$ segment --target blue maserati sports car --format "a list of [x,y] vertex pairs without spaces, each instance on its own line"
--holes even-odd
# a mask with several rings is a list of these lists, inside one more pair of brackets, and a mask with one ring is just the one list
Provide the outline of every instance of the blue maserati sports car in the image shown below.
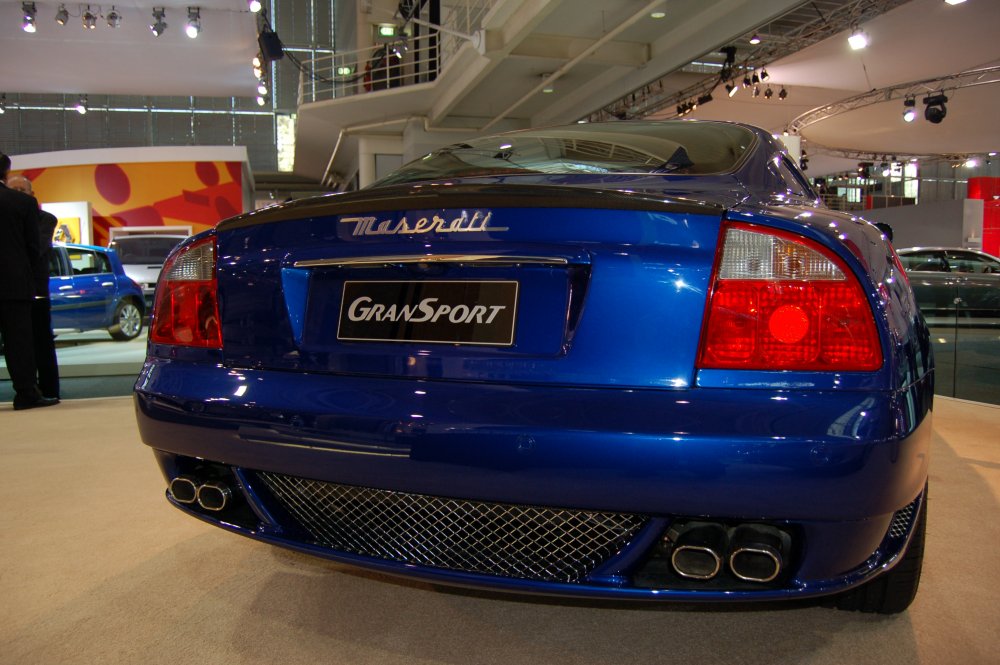
[[194,517],[245,536],[346,563],[437,582],[510,591],[596,598],[726,601],[820,598],[841,609],[894,614],[907,608],[917,592],[924,542],[933,378],[929,338],[898,258],[876,228],[858,217],[827,210],[779,143],[759,129],[727,122],[596,122],[477,138],[435,151],[361,191],[287,203],[232,218],[182,243],[167,259],[158,283],[146,362],[134,390],[140,433],[164,470],[167,500]]

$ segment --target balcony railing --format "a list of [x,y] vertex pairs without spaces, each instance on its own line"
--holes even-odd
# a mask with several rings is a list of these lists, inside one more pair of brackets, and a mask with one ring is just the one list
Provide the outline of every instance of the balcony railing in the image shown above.
[[441,26],[435,26],[419,15],[399,27],[397,35],[371,47],[353,51],[336,52],[303,62],[299,85],[299,104],[340,98],[434,81],[448,66],[462,45],[473,39],[487,13],[500,0],[460,0],[441,5]]

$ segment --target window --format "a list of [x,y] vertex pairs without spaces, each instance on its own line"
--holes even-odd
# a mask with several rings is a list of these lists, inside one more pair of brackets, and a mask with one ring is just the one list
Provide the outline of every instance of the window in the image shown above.
[[945,272],[949,271],[948,265],[941,252],[928,251],[923,252],[914,252],[899,256],[905,271],[924,271]]
[[112,271],[109,259],[103,253],[91,250],[79,249],[74,249],[69,250],[68,254],[73,271],[73,274],[96,274],[109,273]]
[[952,272],[963,273],[975,273],[979,274],[1000,273],[1000,262],[985,256],[970,252],[956,252],[952,251],[947,253],[947,258]]

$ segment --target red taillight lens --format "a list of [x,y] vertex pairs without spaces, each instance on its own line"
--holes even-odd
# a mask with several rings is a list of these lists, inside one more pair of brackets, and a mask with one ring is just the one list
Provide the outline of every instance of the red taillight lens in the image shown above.
[[882,366],[882,354],[873,313],[861,285],[842,261],[817,244],[798,236],[742,224],[731,224],[726,227],[720,259],[716,268],[700,353],[699,368],[855,371],[872,371]]
[[169,258],[162,270],[156,293],[150,339],[157,343],[210,348],[222,348],[217,292],[215,238],[212,236],[186,247],[177,254]]

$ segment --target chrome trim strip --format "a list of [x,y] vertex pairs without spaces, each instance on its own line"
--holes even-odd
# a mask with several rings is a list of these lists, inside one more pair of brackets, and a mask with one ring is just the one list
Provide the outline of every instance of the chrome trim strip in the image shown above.
[[563,257],[539,256],[516,256],[469,254],[431,254],[429,255],[409,255],[342,258],[332,258],[297,261],[292,265],[297,268],[320,267],[359,267],[392,264],[455,263],[467,263],[493,265],[502,264],[515,264],[567,265],[570,261]]

